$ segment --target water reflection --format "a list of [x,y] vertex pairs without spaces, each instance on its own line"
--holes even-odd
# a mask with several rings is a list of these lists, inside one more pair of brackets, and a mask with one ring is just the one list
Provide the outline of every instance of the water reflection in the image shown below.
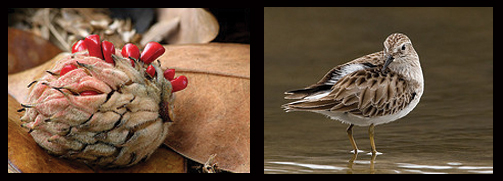
[[[464,171],[468,173],[493,173],[493,167],[491,166],[460,166],[463,164],[459,163],[454,163],[456,164],[449,163],[445,163],[448,165],[422,165],[407,163],[396,163],[399,168],[405,168],[404,171],[415,173],[439,174],[445,174],[449,170],[453,170],[458,169]],[[445,172],[441,170],[447,170]]]
[[[370,163],[369,173],[373,174],[375,173],[374,164],[375,160],[377,156],[378,155],[383,154],[378,152],[379,153],[373,153],[371,154],[371,158],[369,163]],[[348,167],[349,169],[349,171],[352,171],[353,169],[353,165],[354,165],[356,160],[358,156],[358,150],[357,152],[353,154],[353,155],[349,161]],[[351,173],[352,173],[352,172],[348,172]]]
[[426,165],[407,163],[395,163],[396,168],[393,169],[379,168],[379,164],[375,165],[376,159],[376,155],[372,155],[371,159],[366,161],[364,160],[353,160],[357,158],[356,153],[349,162],[346,167],[331,165],[316,164],[308,163],[294,162],[276,161],[266,162],[266,166],[264,170],[265,173],[347,173],[351,174],[358,173],[358,174],[365,173],[369,174],[380,173],[403,173],[408,174],[412,173],[431,174],[462,173],[474,173],[489,174],[493,173],[493,166],[468,166],[458,162],[454,163],[445,163],[445,165]]
[[304,167],[310,169],[328,170],[343,170],[346,168],[333,166],[328,165],[324,165],[310,164],[306,164],[291,162],[269,162],[269,163],[285,165],[291,165],[295,166]]

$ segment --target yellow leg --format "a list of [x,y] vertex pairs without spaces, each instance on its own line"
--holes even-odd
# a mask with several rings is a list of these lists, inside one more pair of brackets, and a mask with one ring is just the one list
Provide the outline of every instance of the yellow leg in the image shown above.
[[353,147],[355,155],[356,153],[357,155],[358,151],[357,145],[353,137],[353,126],[355,125],[351,124],[347,129],[348,136],[351,143]]
[[372,154],[376,154],[377,153],[374,140],[374,124],[371,124],[369,128],[369,134],[371,146],[372,152]]

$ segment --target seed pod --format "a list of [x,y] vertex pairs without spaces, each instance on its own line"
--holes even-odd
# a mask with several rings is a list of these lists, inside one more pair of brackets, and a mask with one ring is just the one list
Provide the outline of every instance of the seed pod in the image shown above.
[[127,167],[146,159],[153,153],[164,140],[168,132],[169,126],[174,119],[173,106],[175,96],[171,93],[172,87],[170,82],[163,77],[163,72],[158,64],[154,63],[150,64],[155,71],[156,76],[152,78],[147,75],[143,63],[139,61],[138,67],[133,68],[128,58],[112,55],[115,65],[106,62],[99,58],[85,54],[75,54],[62,59],[51,70],[46,71],[51,73],[33,82],[26,103],[22,104],[26,112],[21,120],[37,143],[51,154],[64,158],[81,161],[89,165],[103,167]]

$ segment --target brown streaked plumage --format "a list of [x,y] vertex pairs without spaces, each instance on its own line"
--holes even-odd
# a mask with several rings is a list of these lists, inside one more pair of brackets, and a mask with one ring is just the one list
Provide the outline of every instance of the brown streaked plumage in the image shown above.
[[[328,72],[320,81],[305,88],[285,92],[285,99],[301,99],[281,106],[288,112],[293,111],[309,111],[323,114],[342,122],[350,124],[347,131],[356,154],[357,150],[356,144],[352,138],[352,131],[353,125],[364,126],[369,126],[369,133],[372,143],[373,143],[373,126],[394,121],[408,114],[417,104],[423,92],[423,78],[418,56],[414,49],[410,40],[406,35],[400,33],[390,34],[384,42],[384,50],[361,57],[347,63],[337,66]],[[375,145],[371,144],[373,155],[377,152],[375,149]]]

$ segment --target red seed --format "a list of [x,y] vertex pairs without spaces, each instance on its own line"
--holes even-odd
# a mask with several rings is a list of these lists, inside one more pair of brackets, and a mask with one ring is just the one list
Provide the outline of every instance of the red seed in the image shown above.
[[101,45],[100,39],[99,35],[88,35],[84,40],[85,45],[87,48],[90,56],[99,57],[97,58],[103,59]]
[[170,81],[174,79],[175,73],[175,69],[166,69],[164,72],[164,76],[166,79]]
[[111,64],[115,65],[114,59],[113,61],[111,54],[115,54],[115,49],[114,45],[110,42],[106,41],[103,41],[102,44],[102,49],[103,55],[105,59],[106,62]]
[[72,64],[70,64],[63,66],[63,67],[60,73],[60,76],[62,76],[69,72],[69,71],[73,70],[77,68],[76,66]]
[[156,42],[149,42],[145,47],[142,53],[141,52],[140,60],[141,60],[147,64],[149,64],[159,57],[160,56],[165,52],[165,50],[163,46]]
[[149,65],[146,70],[147,73],[152,77],[154,77],[155,73],[155,68],[151,65]]
[[170,81],[172,85],[173,89],[172,88],[172,92],[176,92],[182,90],[186,88],[188,84],[188,81],[186,77],[182,75],[183,76],[180,76],[176,78],[171,81]]
[[99,94],[95,91],[93,91],[87,90],[89,91],[84,91],[80,93],[80,96],[87,96],[95,95]]
[[72,47],[72,53],[74,53],[87,50],[86,46],[85,45],[84,40],[80,40],[76,42]]
[[[140,56],[140,52],[137,46],[131,43],[127,43],[122,49],[122,53],[121,51],[122,56],[126,58],[131,57],[137,60],[138,60]],[[132,66],[135,67],[134,60],[130,59],[131,61]]]

